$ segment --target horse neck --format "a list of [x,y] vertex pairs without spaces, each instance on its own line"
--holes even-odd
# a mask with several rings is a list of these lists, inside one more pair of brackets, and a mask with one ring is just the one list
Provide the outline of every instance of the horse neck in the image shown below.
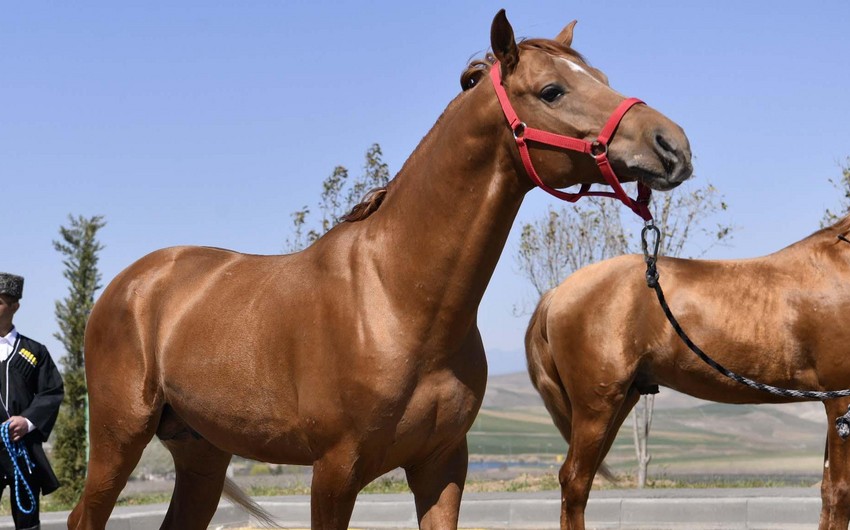
[[[846,219],[839,224],[821,229],[808,237],[794,243],[764,258],[780,268],[797,271],[804,276],[815,275],[823,275],[830,266],[836,267],[833,272],[840,274],[850,268],[850,243],[839,240],[838,235],[844,233],[850,226],[850,219]],[[812,271],[813,267],[818,271]]]
[[813,277],[821,277],[836,274],[842,275],[850,272],[850,244],[840,241],[836,236],[850,226],[850,218],[846,227],[840,226],[826,227],[803,239],[795,242],[770,254],[754,258],[726,261],[730,265],[746,268],[753,267],[764,270],[780,271],[783,275],[798,277],[803,281]]
[[405,312],[416,316],[427,328],[437,319],[451,324],[436,327],[461,332],[473,323],[477,308],[503,249],[524,195],[531,188],[525,180],[519,178],[510,147],[510,135],[490,87],[480,86],[456,98],[410,157],[388,191],[387,197],[368,225],[370,247],[387,293]]

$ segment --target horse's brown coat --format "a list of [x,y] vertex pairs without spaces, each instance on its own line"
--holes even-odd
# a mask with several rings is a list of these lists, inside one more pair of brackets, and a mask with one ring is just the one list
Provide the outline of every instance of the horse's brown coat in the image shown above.
[[[659,384],[702,399],[728,403],[761,403],[790,401],[742,385],[712,370],[684,345],[665,317],[653,290],[645,285],[643,257],[634,255],[615,258],[581,269],[542,298],[527,330],[526,345],[530,375],[570,448],[560,472],[562,491],[562,529],[584,529],[584,510],[591,483],[621,424],[639,398],[639,389]],[[850,217],[765,258],[729,261],[711,261],[659,258],[660,282],[671,310],[695,344],[728,369],[755,380],[783,388],[830,391],[850,387],[850,329],[845,322],[850,309],[850,245],[836,236],[850,232]],[[850,398],[825,401],[828,419],[827,458],[830,464],[824,471],[821,530],[847,529],[850,512],[850,461],[847,457],[848,443],[838,438],[832,422],[846,411]]]
[[[358,490],[394,467],[405,468],[422,528],[455,528],[467,464],[466,434],[481,404],[488,370],[476,322],[476,311],[524,196],[531,188],[493,89],[486,82],[486,67],[477,69],[463,76],[467,89],[453,101],[377,202],[365,208],[362,221],[339,224],[305,251],[285,256],[254,256],[212,248],[182,247],[156,251],[130,266],[110,283],[91,312],[86,339],[86,369],[91,391],[91,455],[84,494],[69,518],[69,529],[101,529],[142,450],[158,429],[174,457],[178,478],[163,528],[205,528],[217,505],[231,454],[272,462],[313,465],[312,522],[314,528],[346,529]],[[491,48],[506,69],[505,86],[519,115],[534,127],[591,139],[623,97],[570,50],[571,31],[558,43],[540,40],[518,45],[502,12],[494,19]],[[639,176],[656,189],[670,189],[691,175],[689,143],[680,128],[649,107],[641,106],[628,113],[611,143],[611,158],[619,175],[629,181]],[[590,156],[532,148],[535,164],[550,186],[602,181]],[[543,103],[538,94],[550,83],[564,84],[570,95],[554,103]],[[582,66],[590,75],[572,70],[560,56]]]

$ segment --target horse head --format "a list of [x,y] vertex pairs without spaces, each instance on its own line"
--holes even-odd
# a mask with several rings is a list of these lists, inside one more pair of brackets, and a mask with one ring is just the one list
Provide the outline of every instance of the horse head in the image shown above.
[[[502,10],[495,16],[491,30],[491,45],[493,53],[489,61],[480,61],[461,79],[466,89],[477,83],[490,67],[499,69],[497,76],[515,113],[523,123],[511,127],[515,136],[534,129],[540,134],[529,141],[529,157],[544,187],[561,188],[577,184],[606,182],[593,160],[604,154],[620,182],[638,181],[654,190],[672,190],[692,175],[691,153],[688,139],[680,127],[662,114],[644,104],[623,107],[626,98],[610,87],[606,75],[592,66],[571,47],[575,21],[566,26],[554,40],[530,39],[517,43],[511,26]],[[580,141],[579,147],[557,148],[546,144],[546,135]],[[598,152],[598,141],[605,130],[611,131],[610,144],[606,138]],[[521,157],[513,147],[518,163]]]

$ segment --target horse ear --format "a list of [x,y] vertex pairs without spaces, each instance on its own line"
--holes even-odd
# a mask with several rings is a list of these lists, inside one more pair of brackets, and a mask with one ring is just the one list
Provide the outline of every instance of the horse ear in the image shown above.
[[500,63],[502,71],[502,77],[504,78],[514,71],[519,61],[519,51],[515,39],[513,30],[506,16],[504,9],[501,9],[495,16],[491,26],[491,47],[495,56]]
[[562,29],[563,30],[553,39],[568,47],[571,47],[573,36],[574,28],[578,20],[574,20]]

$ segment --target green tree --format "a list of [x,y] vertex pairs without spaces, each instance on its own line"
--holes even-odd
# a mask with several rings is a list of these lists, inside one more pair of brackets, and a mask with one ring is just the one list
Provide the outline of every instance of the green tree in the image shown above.
[[834,188],[842,194],[837,213],[827,208],[821,223],[821,227],[830,226],[839,220],[850,208],[850,157],[847,157],[845,163],[841,166],[842,174],[838,179],[828,179]]
[[[619,204],[608,199],[585,198],[574,204],[563,205],[557,210],[550,208],[542,218],[523,225],[516,262],[520,272],[531,284],[539,296],[558,285],[569,274],[584,266],[628,252],[641,252],[640,242],[629,234],[620,214],[622,210]],[[714,245],[729,242],[734,228],[728,224],[717,224],[710,228],[705,222],[728,207],[716,188],[709,184],[698,188],[686,185],[664,194],[654,194],[651,209],[661,235],[659,255],[679,257],[692,241],[694,233],[702,234],[709,244],[697,254],[701,255]],[[633,416],[633,434],[638,465],[637,478],[638,487],[645,486],[648,465],[651,460],[647,445],[652,419],[654,395],[644,395],[636,407]]]
[[390,175],[387,164],[383,162],[381,146],[375,142],[366,152],[362,175],[356,178],[351,177],[347,168],[340,166],[335,167],[332,173],[323,182],[317,209],[320,217],[317,222],[311,223],[311,209],[307,206],[290,214],[293,224],[293,232],[292,237],[287,238],[284,247],[286,252],[295,252],[310,245],[339,222],[340,218],[351,210],[370,190],[386,186]]
[[84,368],[84,335],[86,323],[94,303],[94,295],[100,287],[101,275],[97,269],[98,253],[103,247],[96,238],[98,232],[105,224],[102,216],[94,216],[90,218],[69,216],[69,226],[60,227],[61,239],[53,243],[56,250],[63,254],[64,276],[69,282],[68,296],[55,304],[55,314],[61,331],[54,335],[64,346],[66,353],[61,360],[65,390],[64,400],[58,417],[53,448],[53,457],[58,478],[64,484],[55,494],[62,503],[76,503],[82,491],[87,465],[87,390]]

